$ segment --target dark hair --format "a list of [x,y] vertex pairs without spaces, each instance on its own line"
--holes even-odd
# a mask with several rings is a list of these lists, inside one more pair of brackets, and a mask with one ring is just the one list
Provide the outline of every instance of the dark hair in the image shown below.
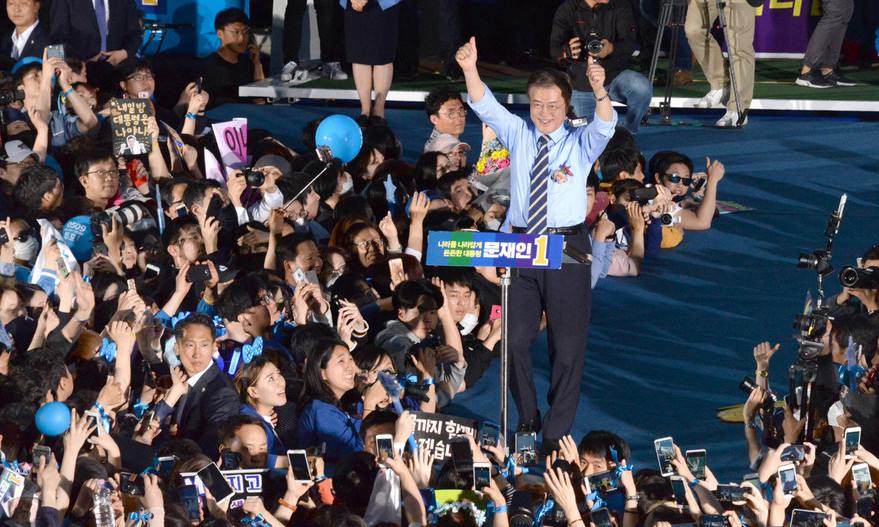
[[18,203],[26,210],[32,213],[39,211],[42,207],[42,199],[45,194],[52,191],[60,178],[53,170],[41,165],[28,166],[21,174],[13,189],[13,196]]
[[863,261],[870,260],[879,260],[879,244],[872,247],[865,252],[861,257]]
[[216,333],[212,318],[204,313],[193,313],[186,318],[178,322],[174,329],[174,337],[178,343],[183,337],[187,328],[193,325],[200,325],[209,329],[212,339],[216,339]]
[[93,164],[105,161],[112,161],[115,167],[116,161],[112,151],[102,146],[95,146],[92,148],[81,151],[76,159],[74,166],[74,172],[77,178],[84,176]]
[[[384,160],[395,159],[399,159],[401,154],[399,145],[393,132],[388,126],[382,125],[367,127],[363,134],[363,144],[359,153],[348,165],[349,171],[355,179],[355,185],[362,180],[362,176],[365,172],[373,151],[376,150],[382,154]],[[360,190],[355,187],[355,190]]]
[[443,298],[442,293],[438,287],[431,283],[425,280],[408,280],[399,284],[395,289],[392,299],[393,307],[395,311],[401,309],[410,309],[418,305],[418,300],[423,296],[428,296],[435,300],[438,309],[443,306]]
[[661,178],[672,164],[680,163],[686,165],[691,173],[693,172],[693,162],[689,157],[681,153],[673,151],[663,151],[655,153],[649,163],[649,168],[650,172],[649,177],[655,179],[656,183],[661,183]]
[[190,213],[192,212],[192,208],[195,203],[201,203],[204,199],[209,188],[219,188],[219,184],[213,180],[209,181],[197,180],[189,184],[183,194],[183,201]]
[[816,501],[834,510],[838,516],[844,516],[846,512],[846,490],[837,482],[826,475],[818,475],[808,478],[807,483],[809,488],[812,492]]
[[215,30],[220,30],[233,23],[241,23],[250,28],[250,20],[243,10],[236,8],[227,8],[217,13],[215,20]]
[[42,71],[42,62],[32,62],[20,67],[14,76],[14,82],[16,87],[22,83],[24,77],[30,73],[34,71]]
[[437,115],[440,109],[445,102],[452,100],[457,100],[463,103],[459,92],[456,90],[446,86],[441,86],[431,90],[425,98],[425,110],[428,117],[435,115]]
[[246,425],[253,425],[262,428],[263,424],[262,420],[251,415],[243,414],[235,414],[224,421],[217,427],[217,435],[220,443],[228,447],[231,442],[235,439],[236,432]]
[[299,253],[299,249],[302,244],[310,241],[316,243],[313,236],[309,233],[294,233],[282,237],[278,242],[276,250],[276,255],[279,263],[293,262]]
[[570,103],[573,89],[569,76],[561,71],[552,69],[542,69],[534,72],[528,77],[526,91],[530,95],[531,88],[539,88],[556,87],[560,90],[566,105]]
[[360,429],[360,436],[362,440],[365,439],[367,433],[370,428],[383,425],[395,425],[398,418],[397,414],[389,410],[377,410],[372,412],[362,421]]
[[879,324],[874,317],[865,313],[843,314],[835,317],[832,324],[831,335],[835,342],[845,349],[847,345],[850,337],[855,345],[861,346],[866,360],[870,364],[877,350],[877,341],[879,341]]
[[247,389],[255,385],[258,377],[263,368],[268,364],[273,364],[280,369],[275,357],[268,354],[264,354],[254,358],[240,369],[236,375],[234,380],[234,384],[242,402],[249,404],[248,399]]
[[373,217],[373,211],[368,201],[362,195],[356,194],[350,194],[342,197],[337,204],[334,210],[334,218],[337,223],[346,218],[359,219],[365,221],[371,221]]
[[249,274],[238,278],[223,291],[218,300],[216,307],[216,313],[223,318],[230,321],[236,321],[239,316],[254,307],[260,305],[261,300],[258,294],[260,290],[268,290],[270,285],[258,274]]
[[421,154],[415,165],[414,176],[416,187],[418,191],[432,190],[436,188],[437,180],[436,164],[439,156],[447,156],[443,153],[438,151],[432,151]]
[[316,179],[312,185],[313,190],[319,195],[321,200],[325,200],[334,194],[338,187],[338,180],[341,168],[339,164],[335,163],[325,163],[318,160],[314,160],[305,165],[301,172],[305,173],[309,175],[309,180],[317,176],[326,166],[326,171]]
[[438,277],[448,286],[454,285],[466,288],[478,294],[475,282],[475,269],[468,267],[437,267],[434,274]]
[[188,215],[176,218],[167,222],[167,226],[163,235],[163,243],[166,249],[170,246],[177,244],[184,229],[200,229],[198,221],[194,216]]
[[126,81],[131,76],[142,71],[155,72],[150,61],[144,58],[137,58],[135,59],[127,60],[120,64],[116,72],[118,81],[122,82]]
[[617,199],[630,191],[644,186],[642,183],[634,179],[624,179],[615,181],[611,187],[610,192]]
[[621,172],[627,172],[629,175],[633,175],[637,168],[638,160],[638,152],[632,149],[625,147],[621,147],[610,150],[606,149],[599,159],[603,182],[613,182],[617,180]]
[[334,330],[325,324],[307,324],[303,326],[298,326],[293,329],[290,335],[289,347],[296,362],[300,364],[304,363],[306,358],[312,354],[319,346],[323,345],[324,340],[337,338]]
[[[339,500],[356,513],[364,514],[370,502],[372,491],[378,471],[378,467],[374,456],[367,452],[356,452],[341,459],[337,465],[335,472],[332,478],[334,491]],[[335,521],[332,525],[338,525]]]
[[587,453],[603,456],[606,460],[613,460],[612,448],[616,453],[616,462],[619,463],[630,458],[630,450],[627,442],[618,435],[608,431],[602,430],[594,430],[586,434],[581,440],[578,446],[578,450],[580,454]]
[[343,347],[347,350],[347,345],[337,338],[323,338],[314,343],[314,347],[308,352],[304,373],[305,391],[305,396],[303,403],[316,399],[336,406],[339,402],[322,377],[321,370],[326,368],[332,354],[336,347]]
[[469,177],[469,169],[465,168],[450,172],[442,176],[437,182],[436,189],[447,198],[451,196],[451,187],[457,182],[461,180],[467,180]]

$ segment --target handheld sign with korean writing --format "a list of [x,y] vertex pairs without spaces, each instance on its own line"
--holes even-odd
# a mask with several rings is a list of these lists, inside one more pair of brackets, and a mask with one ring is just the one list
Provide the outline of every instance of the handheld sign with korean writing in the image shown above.
[[151,153],[152,139],[148,130],[149,122],[152,112],[152,103],[147,99],[111,99],[110,104],[111,129],[113,140],[113,153],[122,156],[136,156]]
[[427,264],[433,266],[475,266],[553,269],[561,269],[565,237],[554,235],[539,235],[478,232],[462,231],[458,232],[432,231],[428,233]]

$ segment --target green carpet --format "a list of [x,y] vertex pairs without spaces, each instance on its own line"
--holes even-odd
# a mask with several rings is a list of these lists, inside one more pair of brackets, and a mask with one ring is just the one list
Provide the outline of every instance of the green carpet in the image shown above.
[[[757,60],[754,98],[767,99],[802,99],[855,101],[859,100],[872,101],[879,100],[879,66],[869,69],[845,71],[846,76],[862,84],[854,87],[826,89],[814,89],[797,86],[793,83],[803,62],[797,60],[781,59]],[[420,73],[414,80],[394,82],[392,89],[403,91],[426,91],[443,84],[449,84],[465,91],[464,83],[451,83],[438,75],[427,73]],[[526,76],[506,77],[485,71],[483,78],[490,88],[497,93],[524,93]],[[702,97],[707,91],[707,83],[699,68],[695,66],[694,71],[695,83],[673,90],[673,97]],[[326,79],[318,79],[302,85],[302,87],[333,89],[354,89],[354,81],[350,79],[346,81],[333,81]],[[661,68],[657,74],[655,95],[661,97],[664,91],[664,73]],[[659,64],[662,68],[664,61]]]

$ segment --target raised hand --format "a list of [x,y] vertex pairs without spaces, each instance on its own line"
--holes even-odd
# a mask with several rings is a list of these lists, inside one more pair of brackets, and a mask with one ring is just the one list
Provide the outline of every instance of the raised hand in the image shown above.
[[457,50],[455,57],[458,64],[464,72],[476,70],[477,60],[477,53],[476,40],[474,36]]
[[592,89],[596,96],[600,96],[602,94],[606,94],[606,90],[604,88],[604,83],[606,78],[606,74],[605,70],[595,58],[589,56],[588,61],[588,66],[586,71],[586,75]]
[[753,354],[757,368],[762,371],[766,370],[772,357],[780,348],[780,344],[777,343],[774,347],[768,342],[762,342],[753,347]]

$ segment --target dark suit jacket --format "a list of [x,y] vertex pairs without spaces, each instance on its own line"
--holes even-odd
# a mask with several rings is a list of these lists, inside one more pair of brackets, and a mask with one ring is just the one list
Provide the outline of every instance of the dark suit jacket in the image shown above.
[[238,393],[226,376],[214,363],[188,392],[178,427],[177,437],[191,439],[199,444],[205,454],[210,457],[215,455],[218,451],[219,440],[216,431],[219,425],[231,416],[238,414],[241,403]]
[[[42,58],[44,48],[51,43],[48,26],[40,22],[33,30],[19,58],[28,57],[37,57]],[[0,36],[0,60],[4,65],[14,63],[16,59],[12,59],[12,38],[14,30],[4,35]]]
[[[53,0],[50,4],[50,30],[52,42],[65,44],[66,55],[86,60],[100,53],[101,40],[92,0]],[[107,0],[109,12],[107,43],[107,51],[125,49],[128,53],[129,58],[133,58],[141,45],[142,31],[138,23],[137,9],[133,0]]]

